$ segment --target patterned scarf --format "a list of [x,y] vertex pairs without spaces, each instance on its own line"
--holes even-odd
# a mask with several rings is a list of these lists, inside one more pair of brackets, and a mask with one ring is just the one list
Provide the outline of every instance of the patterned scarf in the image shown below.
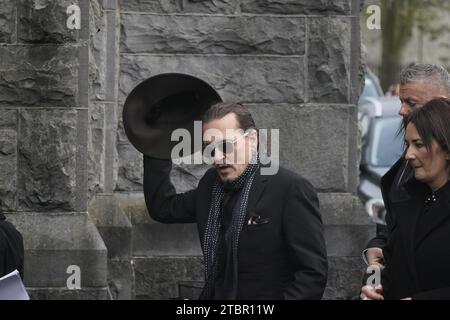
[[230,228],[231,228],[233,264],[233,290],[237,293],[238,250],[239,236],[245,220],[249,194],[256,172],[260,166],[259,157],[256,162],[251,161],[244,172],[237,178],[231,182],[223,184],[218,178],[213,187],[212,194],[212,201],[209,213],[203,244],[203,249],[205,264],[205,285],[199,299],[212,299],[215,283],[218,273],[218,250],[220,239],[220,233],[225,231],[221,230],[222,210],[224,196],[226,190],[240,190],[238,201],[233,211],[233,215]]

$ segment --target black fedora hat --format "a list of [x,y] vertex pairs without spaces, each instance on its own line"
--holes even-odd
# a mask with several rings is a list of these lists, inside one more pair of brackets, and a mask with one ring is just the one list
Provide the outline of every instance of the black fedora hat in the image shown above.
[[173,131],[180,128],[187,129],[191,134],[191,149],[193,153],[199,150],[194,150],[194,121],[199,121],[207,109],[214,104],[223,101],[218,93],[206,82],[190,75],[175,73],[167,73],[154,76],[142,82],[132,90],[125,102],[123,110],[123,122],[125,131],[129,140],[137,150],[148,156],[161,159],[171,159],[171,149],[179,142],[170,140]]

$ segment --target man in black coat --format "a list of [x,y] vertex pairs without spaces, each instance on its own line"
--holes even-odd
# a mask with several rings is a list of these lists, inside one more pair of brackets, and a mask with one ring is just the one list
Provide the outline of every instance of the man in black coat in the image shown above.
[[265,175],[257,156],[258,137],[254,122],[249,112],[241,104],[221,103],[209,108],[203,120],[203,130],[204,154],[209,154],[214,165],[201,179],[197,188],[182,194],[177,194],[170,180],[171,161],[154,159],[144,156],[144,190],[147,207],[152,218],[162,223],[197,223],[205,264],[205,285],[200,299],[321,299],[327,280],[327,258],[317,194],[310,183],[298,175],[281,167],[274,175]]
[[17,269],[23,277],[24,252],[22,236],[10,222],[6,221],[5,216],[0,212],[0,277],[1,277]]

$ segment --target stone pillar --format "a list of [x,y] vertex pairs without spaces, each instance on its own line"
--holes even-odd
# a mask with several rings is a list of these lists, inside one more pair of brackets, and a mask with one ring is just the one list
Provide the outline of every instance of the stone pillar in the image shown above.
[[[120,61],[118,103],[119,126],[117,143],[118,161],[118,173],[115,191],[120,203],[133,225],[133,255],[138,256],[135,260],[136,282],[136,296],[142,298],[168,298],[177,296],[177,281],[201,280],[201,255],[194,225],[167,226],[150,221],[142,198],[142,157],[127,141],[120,118],[121,108],[128,93],[142,81],[159,73],[176,72],[191,74],[206,81],[214,87],[225,100],[243,102],[251,108],[258,126],[262,128],[280,128],[280,164],[301,174],[311,181],[319,193],[322,208],[330,265],[330,273],[325,299],[345,299],[357,295],[364,267],[360,254],[367,241],[374,233],[374,228],[356,197],[359,155],[356,105],[360,87],[359,70],[360,62],[359,1],[291,0],[284,1],[262,0],[215,0],[195,1],[187,0],[155,1],[121,0],[120,5]],[[172,177],[180,192],[195,186],[205,168],[175,167]]]
[[[0,1],[0,16],[2,28],[0,32],[0,137],[1,141],[0,160],[1,165],[0,182],[1,209],[23,234],[25,247],[25,271],[24,280],[32,298],[46,299],[107,298],[106,267],[106,247],[87,213],[88,187],[87,161],[88,157],[88,114],[89,6],[89,0],[32,1],[28,0]],[[74,3],[80,8],[81,28],[72,30],[67,27],[67,8]],[[81,288],[70,290],[67,284],[69,266],[80,267]]]
[[89,93],[90,106],[89,111],[90,126],[88,144],[88,188],[90,200],[88,208],[88,212],[99,231],[108,250],[108,271],[107,275],[111,298],[116,299],[134,299],[134,271],[132,267],[131,250],[131,225],[127,216],[119,205],[113,192],[115,188],[117,178],[117,155],[116,146],[117,124],[117,81],[119,56],[118,39],[120,29],[118,24],[119,14],[116,0],[90,1],[90,50],[89,81],[91,85]]

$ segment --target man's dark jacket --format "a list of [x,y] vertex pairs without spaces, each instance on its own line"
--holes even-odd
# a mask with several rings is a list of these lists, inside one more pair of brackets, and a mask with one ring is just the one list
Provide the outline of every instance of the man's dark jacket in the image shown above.
[[367,243],[367,248],[377,247],[378,248],[384,248],[388,240],[390,230],[392,227],[395,217],[394,217],[391,209],[392,203],[396,203],[404,200],[408,197],[405,185],[413,176],[413,172],[409,162],[405,160],[403,156],[402,156],[381,179],[381,190],[385,208],[386,208],[386,226],[380,230],[377,230],[377,235]]
[[6,220],[4,215],[0,213],[0,277],[1,277],[17,269],[23,277],[24,251],[23,244],[23,240],[21,235],[11,223]]
[[[240,234],[238,254],[238,299],[321,299],[327,280],[327,257],[322,225],[317,196],[312,186],[307,180],[281,167],[276,175],[266,176],[257,171],[249,196],[246,221]],[[152,218],[162,223],[197,223],[199,237],[203,248],[204,237],[211,201],[212,188],[218,177],[214,167],[207,171],[200,181],[196,189],[177,195],[169,177],[171,166],[170,160],[160,160],[144,157],[144,191],[147,207]],[[258,223],[249,225],[246,222],[252,217],[259,216]]]

